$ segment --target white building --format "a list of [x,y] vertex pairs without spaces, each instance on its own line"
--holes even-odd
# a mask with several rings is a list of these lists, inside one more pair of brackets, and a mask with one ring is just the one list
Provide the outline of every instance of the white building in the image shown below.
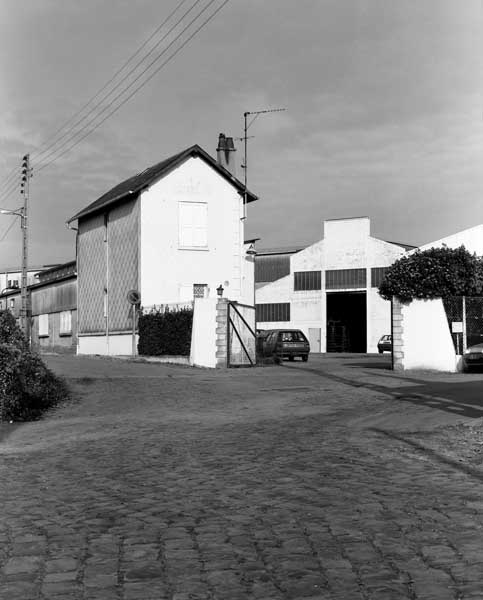
[[245,190],[243,184],[228,170],[233,162],[233,141],[221,134],[218,149],[218,163],[197,144],[151,167],[119,184],[74,216],[69,222],[78,221],[77,247],[78,299],[78,353],[119,355],[131,353],[132,310],[126,296],[129,290],[138,290],[143,306],[188,302],[197,297],[216,297],[220,284],[224,289],[224,295],[230,299],[254,305],[254,259],[244,241],[245,203],[256,200],[256,196]]
[[[0,293],[4,290],[9,289],[20,288],[21,286],[22,268],[18,267],[6,267],[0,270]],[[31,285],[39,281],[37,274],[42,271],[52,268],[57,265],[51,265],[35,266],[29,266],[27,273],[27,285]]]
[[[309,339],[312,352],[376,352],[380,337],[391,332],[391,304],[378,295],[378,286],[387,268],[396,260],[406,253],[412,246],[380,240],[370,235],[370,221],[368,217],[326,220],[323,225],[323,238],[307,248],[265,253],[261,250],[257,256],[256,303],[258,329],[294,328],[301,329]],[[279,277],[269,283],[260,280],[270,278],[271,274]]]
[[463,245],[469,252],[474,253],[479,256],[483,256],[483,224],[478,225],[440,239],[423,245],[418,248],[421,250],[426,250],[432,248],[439,248],[445,246],[455,249]]

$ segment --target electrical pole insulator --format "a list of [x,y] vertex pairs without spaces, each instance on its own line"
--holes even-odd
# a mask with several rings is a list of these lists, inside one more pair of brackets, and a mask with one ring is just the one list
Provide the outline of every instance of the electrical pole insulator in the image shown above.
[[29,189],[29,180],[32,176],[32,170],[30,166],[30,155],[28,153],[22,157],[20,192],[23,196],[23,205],[21,211],[22,245],[22,264],[21,287],[21,325],[26,339],[30,344],[30,322],[28,300],[27,282],[28,266],[28,211]]

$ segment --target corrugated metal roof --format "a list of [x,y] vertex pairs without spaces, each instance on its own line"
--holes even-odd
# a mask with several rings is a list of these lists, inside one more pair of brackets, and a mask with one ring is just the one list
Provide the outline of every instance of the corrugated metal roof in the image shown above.
[[67,276],[72,276],[76,275],[76,260],[58,265],[50,269],[37,273],[38,278],[41,283],[49,282],[66,277]]
[[403,243],[385,240],[388,244],[389,243],[400,246],[409,251],[416,248],[416,246],[411,245]]
[[287,247],[273,248],[263,249],[257,250],[257,255],[262,255],[285,254],[293,254],[302,250],[308,246],[294,246],[292,247]]
[[[163,177],[192,156],[198,156],[219,172],[219,174],[236,187],[239,192],[244,192],[244,185],[205,151],[201,147],[196,144],[148,168],[134,176],[120,183],[68,220],[68,223],[98,211],[121,200],[126,197],[137,193],[150,185],[157,180]],[[257,200],[257,196],[248,191],[247,194],[247,202]]]

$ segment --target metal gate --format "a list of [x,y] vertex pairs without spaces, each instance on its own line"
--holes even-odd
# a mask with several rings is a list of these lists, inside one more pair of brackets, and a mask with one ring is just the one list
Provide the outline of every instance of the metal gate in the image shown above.
[[463,354],[467,347],[483,342],[483,297],[479,296],[475,297],[467,296],[456,296],[443,299],[443,301],[456,353],[457,354]]
[[255,307],[230,301],[228,302],[227,329],[227,367],[251,367],[256,365],[256,345],[255,322]]

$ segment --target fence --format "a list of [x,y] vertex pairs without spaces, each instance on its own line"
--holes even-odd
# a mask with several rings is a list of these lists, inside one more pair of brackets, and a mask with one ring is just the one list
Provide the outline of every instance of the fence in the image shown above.
[[227,325],[227,367],[247,367],[256,365],[256,345],[255,322],[255,307],[235,302],[228,302]]
[[470,346],[483,342],[483,297],[457,296],[443,299],[443,301],[454,346],[456,353],[460,355]]
[[193,301],[186,301],[188,302],[168,303],[160,304],[158,305],[142,306],[141,309],[142,314],[158,313],[162,313],[170,311],[178,311],[182,309],[193,309]]

